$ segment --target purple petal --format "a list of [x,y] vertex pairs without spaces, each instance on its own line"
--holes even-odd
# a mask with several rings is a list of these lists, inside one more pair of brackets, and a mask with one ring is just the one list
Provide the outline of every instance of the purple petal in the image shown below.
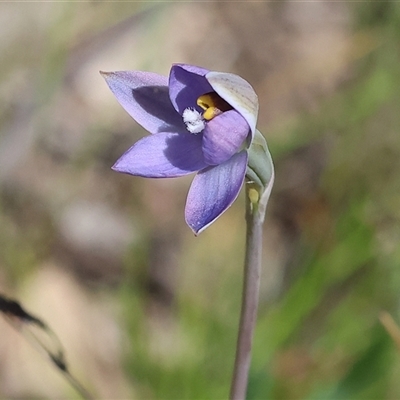
[[226,162],[214,167],[209,167],[198,173],[194,179],[188,194],[185,212],[186,221],[196,235],[202,231],[218,218],[223,212],[227,210],[236,199],[243,184],[246,171],[248,157],[246,151],[242,151],[234,156]]
[[245,119],[235,110],[230,110],[219,115],[208,122],[203,133],[203,142],[202,146],[206,162],[213,165],[221,164],[230,158],[240,149],[250,132],[250,128]]
[[189,107],[193,107],[200,111],[202,110],[197,105],[197,101],[198,97],[213,90],[204,75],[208,73],[209,71],[203,68],[184,64],[176,64],[171,68],[169,80],[169,92],[171,101],[176,110],[180,114],[182,114],[184,110]]
[[116,171],[138,176],[158,178],[176,177],[186,175],[201,170],[207,166],[204,160],[201,148],[201,136],[187,133],[158,133],[160,134],[146,136],[133,145],[115,164],[112,169]]
[[168,78],[161,75],[149,72],[133,71],[118,71],[114,72],[102,73],[108,85],[124,109],[142,126],[151,133],[187,131],[181,117],[175,110],[169,98]]

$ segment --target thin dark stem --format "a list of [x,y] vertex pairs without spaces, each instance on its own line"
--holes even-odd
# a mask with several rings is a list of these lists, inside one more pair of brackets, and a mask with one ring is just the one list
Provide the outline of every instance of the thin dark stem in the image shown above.
[[249,370],[250,366],[252,345],[254,329],[256,324],[259,294],[262,254],[262,229],[266,205],[251,202],[250,197],[251,188],[247,185],[246,198],[246,220],[247,224],[246,243],[242,305],[236,351],[236,355],[230,395],[230,400],[244,400],[246,396]]

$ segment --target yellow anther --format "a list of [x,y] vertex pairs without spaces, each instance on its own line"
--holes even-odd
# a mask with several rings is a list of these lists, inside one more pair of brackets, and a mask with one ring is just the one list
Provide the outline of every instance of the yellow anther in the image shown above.
[[201,96],[197,99],[197,105],[201,107],[204,110],[206,110],[211,107],[215,107],[214,95],[213,91],[212,93],[208,93]]
[[203,114],[203,118],[206,120],[210,120],[216,116],[222,113],[222,111],[215,107],[208,107]]
[[231,110],[233,108],[229,104],[216,93],[214,92],[204,94],[197,99],[197,105],[206,111],[203,114],[203,118],[206,120],[211,120],[211,119],[225,111]]

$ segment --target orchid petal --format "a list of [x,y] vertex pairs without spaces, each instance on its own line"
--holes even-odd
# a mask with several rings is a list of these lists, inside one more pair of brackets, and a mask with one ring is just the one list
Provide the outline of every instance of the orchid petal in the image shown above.
[[203,68],[184,64],[176,64],[171,67],[169,82],[169,87],[170,99],[176,111],[181,115],[186,108],[191,107],[195,108],[199,111],[202,111],[197,105],[197,100],[200,96],[213,90],[205,77],[204,77],[209,71]]
[[202,169],[207,166],[204,160],[201,148],[201,136],[193,135],[186,133],[160,133],[156,135],[150,135],[143,138],[136,143],[123,155],[119,159],[112,168],[113,170],[137,176],[156,178],[162,178],[183,176]]
[[208,122],[204,130],[202,147],[205,159],[208,164],[213,165],[221,164],[226,161],[236,153],[240,149],[250,132],[249,126],[245,119],[235,110],[230,110],[219,115]]
[[206,78],[216,93],[227,102],[245,118],[249,125],[252,133],[253,138],[255,133],[259,105],[258,102],[258,98],[252,86],[245,80],[236,74],[216,72],[212,71],[207,74]]
[[248,156],[246,151],[242,151],[234,156],[224,163],[217,166],[209,167],[199,172],[195,177],[193,181],[188,194],[185,212],[186,221],[196,235],[202,231],[218,218],[223,212],[227,210],[236,199],[243,184],[246,171]]
[[167,77],[154,73],[137,71],[119,71],[113,72],[102,73],[108,85],[124,109],[144,128],[151,133],[166,132],[184,132],[186,129],[181,117],[175,110],[169,98],[168,79]]

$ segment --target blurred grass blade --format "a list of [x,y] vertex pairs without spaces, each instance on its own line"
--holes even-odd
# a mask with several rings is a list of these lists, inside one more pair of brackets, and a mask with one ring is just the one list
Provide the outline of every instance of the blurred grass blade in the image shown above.
[[381,312],[380,316],[379,318],[381,323],[391,337],[400,352],[400,328],[394,320],[392,316],[387,312]]
[[56,334],[50,328],[45,322],[29,313],[23,308],[19,302],[8,298],[0,294],[0,311],[5,316],[7,320],[12,326],[23,334],[26,339],[30,341],[32,345],[52,361],[53,365],[63,374],[68,381],[82,397],[84,399],[93,399],[92,395],[84,388],[74,376],[70,373],[66,362],[64,350],[60,341]]

